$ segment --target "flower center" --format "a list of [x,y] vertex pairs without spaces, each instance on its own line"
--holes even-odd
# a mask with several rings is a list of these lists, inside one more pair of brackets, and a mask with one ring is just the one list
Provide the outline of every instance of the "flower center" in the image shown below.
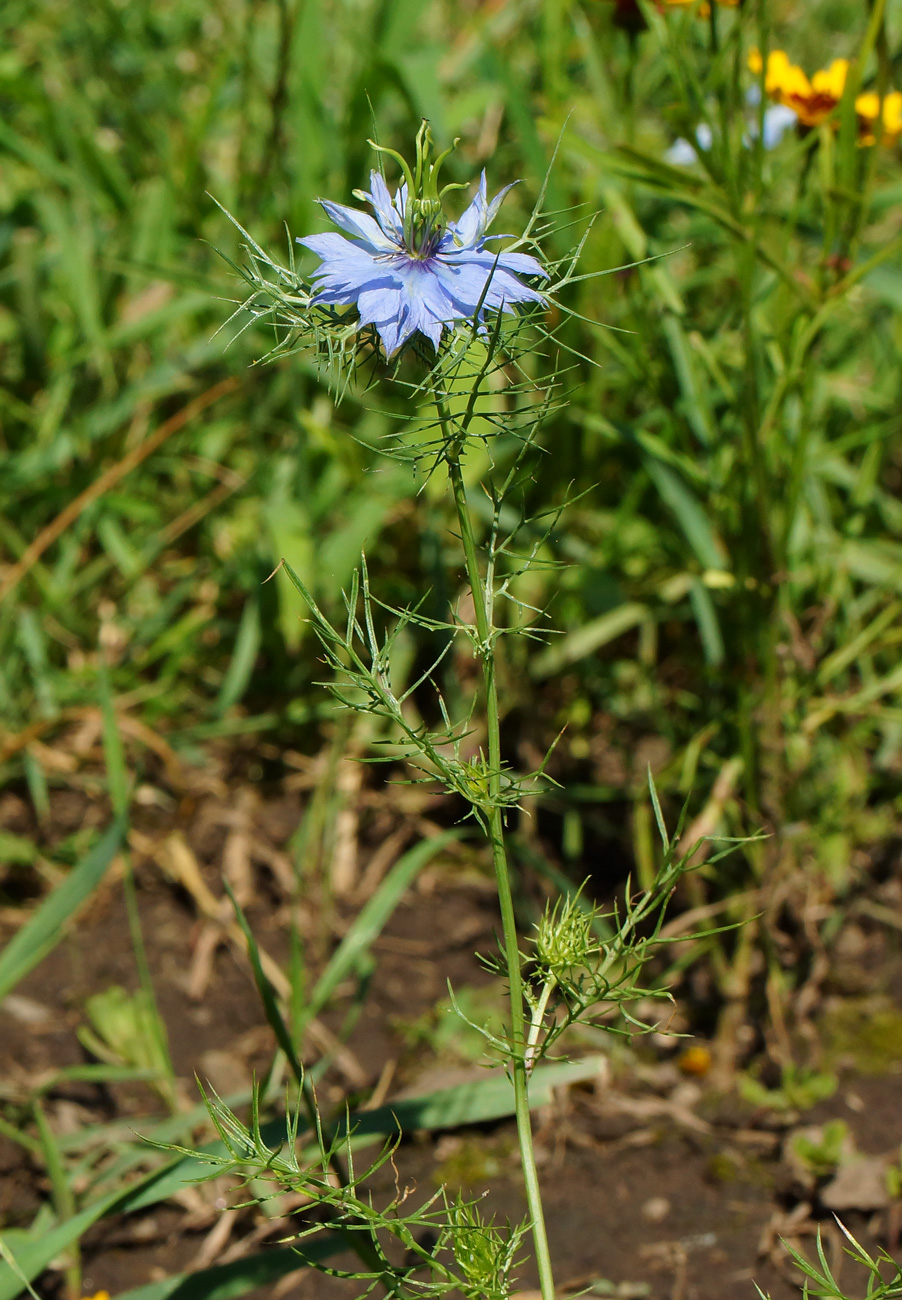
[[411,256],[418,260],[426,260],[434,254],[440,243],[446,225],[446,221],[440,200],[433,197],[408,197],[404,219],[404,237],[406,249]]
[[450,183],[439,189],[439,176],[443,163],[456,146],[457,140],[436,158],[432,159],[432,139],[428,123],[423,120],[416,137],[416,164],[411,168],[400,154],[373,141],[369,142],[377,152],[388,154],[400,165],[407,188],[407,192],[403,218],[403,243],[407,256],[423,262],[433,256],[438,248],[447,225],[442,203],[443,196],[450,190],[466,187],[461,183]]

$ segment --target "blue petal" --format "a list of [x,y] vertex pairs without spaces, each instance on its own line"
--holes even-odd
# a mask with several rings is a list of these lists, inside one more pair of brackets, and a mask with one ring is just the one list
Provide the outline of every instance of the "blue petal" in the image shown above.
[[486,220],[486,228],[492,223],[507,193],[519,183],[519,181],[514,181],[502,189],[495,197],[488,206]]
[[400,217],[403,219],[406,211],[407,198],[408,188],[405,180],[399,187],[393,199],[393,204]]
[[383,323],[402,314],[402,305],[403,286],[397,283],[379,285],[375,283],[361,291],[357,306],[361,324]]
[[485,310],[510,311],[517,302],[545,302],[544,296],[517,277],[549,278],[538,259],[518,252],[493,252],[483,246],[485,233],[510,186],[488,203],[485,174],[481,176],[476,195],[457,223],[449,223],[436,254],[426,261],[410,256],[404,246],[403,218],[407,201],[407,186],[402,184],[392,198],[381,174],[373,171],[370,178],[371,190],[363,195],[372,206],[376,217],[321,199],[324,210],[350,239],[334,231],[297,240],[321,259],[313,275],[317,302],[357,307],[360,326],[375,326],[387,355],[391,355],[418,332],[439,348],[444,329],[479,314],[481,323]]
[[376,221],[369,215],[343,205],[335,204],[328,200],[320,199],[318,201],[336,226],[355,239],[370,245],[374,249],[382,252],[397,251],[397,246],[387,235]]
[[486,177],[483,170],[476,194],[457,222],[448,224],[456,245],[465,248],[475,247],[483,238],[506,195],[516,182],[503,188],[490,203],[487,202]]
[[[515,268],[506,266],[504,253],[498,258],[487,250],[475,251],[458,254],[439,263],[442,281],[460,301],[469,303],[468,314],[472,315],[485,292],[484,308],[498,309],[506,304],[524,301],[545,302],[544,295],[522,283],[514,273]],[[535,263],[536,270],[528,271],[545,277],[545,273],[535,260],[523,254],[509,254],[509,259],[524,259],[528,263]]]
[[383,325],[377,326],[378,330],[386,355],[390,357],[395,352],[410,338],[415,331],[414,327],[408,323],[406,309],[398,319],[388,321]]
[[297,238],[296,242],[316,253],[324,261],[328,260],[339,261],[343,259],[355,259],[365,258],[371,262],[374,255],[365,249],[361,247],[359,243],[353,243],[335,232],[326,232],[321,234]]
[[549,274],[537,259],[527,254],[505,251],[500,254],[498,265],[514,274],[532,276],[548,280]]
[[418,330],[426,335],[438,348],[443,324],[452,324],[461,314],[431,265],[412,262],[397,269],[404,283],[405,299],[410,315],[409,320],[411,331]]
[[484,302],[484,308],[490,310],[508,310],[511,304],[526,302],[545,303],[545,298],[541,293],[525,285],[514,276],[499,267],[492,272]]
[[312,273],[315,278],[327,275],[382,275],[386,267],[390,264],[384,256],[379,256],[360,245],[356,245],[333,233],[327,233],[322,235],[306,237],[297,241],[321,257],[321,264]]
[[387,354],[390,355],[399,345],[397,340],[399,325],[405,319],[406,311],[403,299],[403,288],[398,285],[387,287],[371,287],[360,293],[357,303],[361,326],[375,324]]
[[360,294],[373,288],[398,287],[400,283],[389,265],[366,254],[362,254],[355,258],[345,257],[323,261],[313,274],[316,285],[316,301],[322,303],[340,304],[347,305],[356,303]]
[[384,180],[380,173],[374,170],[370,174],[370,190],[367,196],[375,212],[377,221],[384,232],[399,241],[403,235],[403,224],[401,215],[395,206],[392,197]]
[[463,247],[473,247],[485,232],[486,192],[486,182],[485,171],[483,171],[476,194],[456,223],[449,223],[449,229],[452,233],[456,244]]
[[443,263],[436,266],[436,276],[454,306],[456,316],[460,318],[472,319],[485,290],[488,277],[485,269],[475,265]]

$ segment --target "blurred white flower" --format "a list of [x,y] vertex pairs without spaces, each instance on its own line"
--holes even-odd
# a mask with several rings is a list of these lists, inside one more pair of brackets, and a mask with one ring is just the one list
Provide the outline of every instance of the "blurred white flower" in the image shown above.
[[[695,133],[695,145],[680,136],[665,153],[664,160],[673,166],[690,166],[698,161],[698,149],[707,152],[711,148],[713,136],[710,126],[706,123],[699,123]],[[786,133],[798,124],[799,118],[794,110],[782,104],[776,104],[767,108],[763,116],[762,139],[765,149],[770,150],[778,146]],[[758,135],[758,120],[751,122],[748,132],[743,136],[743,145],[749,148]],[[760,100],[759,87],[753,86],[745,97],[750,107],[755,107]]]
[[[696,147],[688,141],[682,137],[677,139],[664,155],[665,161],[675,166],[688,166],[697,161],[698,156]],[[696,127],[695,138],[697,147],[706,152],[711,148],[713,137],[711,128],[705,123],[701,123]]]

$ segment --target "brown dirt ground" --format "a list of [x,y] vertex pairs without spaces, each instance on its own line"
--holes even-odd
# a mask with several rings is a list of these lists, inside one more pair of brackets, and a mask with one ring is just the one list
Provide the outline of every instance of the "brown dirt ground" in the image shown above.
[[[899,1061],[874,1077],[844,1069],[836,1095],[801,1116],[754,1109],[677,1068],[673,1047],[653,1040],[635,1052],[618,1049],[596,1083],[562,1092],[535,1118],[551,1240],[561,1287],[640,1300],[720,1300],[724,1293],[754,1298],[754,1281],[778,1299],[796,1292],[796,1280],[777,1241],[781,1235],[808,1249],[820,1223],[832,1258],[841,1260],[839,1234],[816,1189],[800,1187],[784,1159],[785,1135],[795,1126],[844,1119],[860,1153],[878,1156],[899,1149],[902,1137]],[[205,774],[174,793],[152,785],[141,791],[133,847],[143,929],[176,1072],[191,1103],[195,1072],[225,1093],[247,1085],[252,1071],[265,1069],[274,1047],[240,945],[227,939],[221,902],[223,873],[243,899],[258,941],[280,965],[288,959],[288,921],[293,914],[315,969],[391,861],[377,847],[396,835],[396,852],[433,828],[429,806],[401,792],[389,809],[350,786],[333,854],[345,875],[321,877],[292,912],[289,843],[319,775],[305,765],[264,798],[247,784],[231,796],[223,763],[214,759]],[[376,966],[357,1023],[320,1088],[325,1102],[441,1086],[466,1067],[447,1039],[436,1061],[430,1044],[411,1038],[410,1024],[430,1014],[450,978],[457,988],[489,979],[472,954],[491,950],[496,919],[491,883],[466,849],[425,869],[375,945]],[[59,946],[0,1007],[0,1113],[22,1114],[15,1105],[47,1071],[88,1059],[76,1035],[87,996],[112,984],[137,987],[119,866],[115,868]],[[172,1272],[227,1260],[280,1236],[253,1210],[220,1213],[235,1195],[218,1183],[184,1201],[98,1224],[84,1240],[84,1293],[123,1291]],[[490,1187],[497,1216],[519,1218],[523,1209],[512,1124],[504,1122],[473,1131],[410,1137],[397,1155],[401,1179],[426,1194],[444,1177],[475,1193]],[[57,1134],[121,1118],[135,1129],[160,1106],[144,1086],[65,1084],[48,1093],[47,1114]],[[875,920],[861,923],[837,953],[846,965],[845,984],[872,987],[875,967],[884,996],[902,988],[898,947]],[[26,1224],[49,1191],[45,1174],[16,1144],[0,1136],[0,1227]],[[896,1248],[901,1225],[898,1203],[871,1209],[847,1208],[842,1219],[862,1239]],[[105,815],[91,792],[56,791],[49,841]],[[275,1288],[275,1294],[321,1300],[349,1289],[303,1269]],[[0,824],[20,835],[35,832],[25,802],[8,793],[0,802]],[[324,1017],[309,1055],[330,1045],[344,1013],[338,1006]],[[37,1290],[49,1298],[64,1295],[60,1273],[47,1272]],[[24,908],[0,908],[0,939],[8,938]],[[36,893],[45,886],[16,868],[17,888]],[[847,1264],[842,1276],[854,1292],[864,1289]],[[536,1282],[526,1270],[520,1284],[529,1290]]]

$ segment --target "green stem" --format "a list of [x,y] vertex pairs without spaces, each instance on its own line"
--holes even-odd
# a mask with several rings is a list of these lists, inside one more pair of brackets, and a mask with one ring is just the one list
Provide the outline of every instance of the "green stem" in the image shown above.
[[460,460],[461,442],[451,434],[448,413],[440,397],[436,398],[439,416],[447,437],[447,462],[464,552],[468,581],[473,595],[479,656],[483,673],[486,704],[489,781],[489,806],[485,814],[498,891],[510,996],[513,1052],[511,1063],[519,1146],[540,1285],[543,1300],[554,1300],[555,1292],[533,1142],[528,1094],[528,1071],[522,976],[510,877],[505,848],[502,809],[498,806],[501,766],[500,723],[493,638],[492,591],[482,578]]

